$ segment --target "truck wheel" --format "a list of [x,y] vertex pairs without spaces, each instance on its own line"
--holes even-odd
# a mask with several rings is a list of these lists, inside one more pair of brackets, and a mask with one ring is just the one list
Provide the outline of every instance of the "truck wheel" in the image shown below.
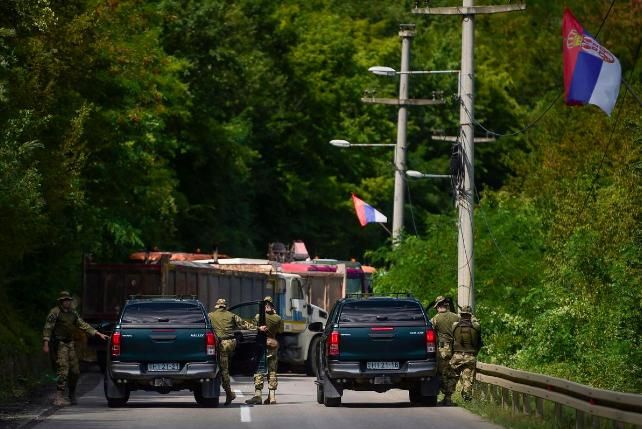
[[319,349],[320,337],[318,336],[313,338],[310,344],[308,353],[308,357],[305,363],[306,367],[306,375],[311,376],[316,376],[318,372],[319,356]]
[[341,397],[330,397],[324,396],[323,401],[324,405],[327,407],[339,407],[341,404]]
[[109,408],[116,408],[125,406],[127,404],[128,398],[107,398],[107,403]]
[[[130,392],[126,386],[118,385],[105,373],[104,380],[104,391],[107,402],[109,408],[120,407],[126,405],[130,396]],[[109,391],[113,392],[111,394],[117,394],[117,396],[111,397],[110,395]]]
[[214,408],[218,407],[219,403],[219,397],[209,398],[205,398],[200,390],[200,389],[197,388],[194,392],[194,396],[196,401],[199,405],[203,407]]
[[437,403],[437,396],[425,396],[421,395],[421,391],[420,388],[414,388],[409,390],[409,397],[411,405],[416,406],[435,406]]
[[321,384],[317,384],[317,402],[320,404],[324,404],[324,394],[323,387]]

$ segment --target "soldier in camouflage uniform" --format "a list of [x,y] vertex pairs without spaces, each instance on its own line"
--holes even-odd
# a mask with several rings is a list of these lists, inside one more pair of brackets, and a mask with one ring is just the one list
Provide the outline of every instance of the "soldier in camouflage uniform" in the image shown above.
[[[265,313],[266,325],[258,328],[265,333],[267,337],[267,359],[268,381],[269,394],[263,404],[276,404],[276,390],[278,386],[277,370],[278,366],[278,343],[276,339],[277,335],[283,332],[284,328],[284,323],[280,316],[276,313],[273,301],[271,297],[268,296],[264,298],[265,304]],[[264,385],[264,373],[258,372],[254,375],[255,391],[255,396],[245,402],[256,405],[261,404],[262,398],[262,392]]]
[[252,324],[243,320],[241,317],[227,310],[227,304],[225,299],[218,299],[215,305],[215,310],[209,313],[208,315],[219,341],[219,360],[222,376],[222,385],[226,393],[226,398],[225,405],[229,405],[237,396],[232,392],[230,384],[229,363],[231,357],[236,347],[236,340],[234,336],[233,331],[241,329],[255,329]]
[[[58,305],[50,310],[43,329],[43,351],[47,354],[51,352],[54,356],[57,376],[57,390],[53,402],[55,406],[65,406],[77,403],[75,391],[80,372],[78,359],[76,353],[73,338],[74,331],[79,328],[88,334],[97,336],[104,340],[109,337],[97,331],[81,319],[77,312],[72,307],[72,298],[68,291],[62,291],[58,299]],[[69,399],[65,399],[64,392],[67,386]]]
[[477,320],[473,318],[471,306],[464,306],[460,311],[461,320],[453,325],[454,353],[450,361],[451,366],[461,381],[462,385],[462,398],[467,401],[472,400],[472,391],[475,378],[476,362],[476,356],[481,346],[481,332],[480,325]]
[[444,395],[444,397],[440,404],[446,406],[452,405],[451,397],[455,390],[457,382],[457,375],[452,368],[450,362],[453,352],[453,339],[452,335],[453,329],[453,325],[460,320],[458,315],[450,311],[450,304],[448,299],[442,296],[438,296],[435,301],[434,307],[438,312],[431,320],[432,325],[438,335],[438,371],[440,379],[440,389]]

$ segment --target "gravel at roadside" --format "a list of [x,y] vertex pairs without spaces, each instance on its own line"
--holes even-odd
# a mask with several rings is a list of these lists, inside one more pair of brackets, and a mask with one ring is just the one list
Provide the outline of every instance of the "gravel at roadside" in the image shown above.
[[[55,392],[55,385],[52,383],[41,386],[34,390],[28,397],[21,401],[17,401],[13,403],[0,405],[0,429],[28,429],[34,426],[41,420],[49,415],[53,414],[59,407],[51,405],[52,397]],[[81,374],[77,388],[78,396],[81,396],[94,388],[98,383],[102,381],[102,374],[96,366]]]

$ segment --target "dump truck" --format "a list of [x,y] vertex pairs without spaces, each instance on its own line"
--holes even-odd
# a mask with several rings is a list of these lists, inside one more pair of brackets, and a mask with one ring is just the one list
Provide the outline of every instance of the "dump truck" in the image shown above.
[[[122,264],[101,264],[85,260],[83,272],[83,286],[81,316],[90,324],[106,334],[111,333],[126,300],[134,297],[153,296],[196,297],[210,312],[218,298],[225,298],[230,306],[241,303],[261,300],[266,296],[273,296],[278,314],[283,318],[285,330],[280,339],[279,359],[282,363],[304,368],[310,376],[316,373],[320,333],[308,330],[309,323],[320,322],[325,325],[328,315],[326,309],[345,294],[348,277],[358,275],[352,267],[349,271],[340,264],[334,269],[309,268],[310,264],[301,264],[298,272],[287,272],[282,263],[259,259],[235,258],[215,258],[196,260],[192,258],[177,258],[171,253],[164,253],[158,258]],[[106,359],[106,348],[104,343],[89,339],[86,360],[95,360],[104,370]]]

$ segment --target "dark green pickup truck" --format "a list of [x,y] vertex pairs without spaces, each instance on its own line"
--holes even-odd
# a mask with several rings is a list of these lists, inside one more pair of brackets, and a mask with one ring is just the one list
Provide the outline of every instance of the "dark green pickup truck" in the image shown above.
[[[328,406],[340,406],[343,390],[370,391],[383,392],[395,388],[408,390],[410,402],[414,404],[435,405],[439,387],[436,357],[436,334],[419,301],[408,297],[363,297],[341,299],[336,303],[331,312],[321,340],[319,371],[317,377],[317,401]],[[310,325],[310,329],[318,329],[321,327]]]
[[193,391],[196,401],[202,406],[217,406],[219,401],[220,384],[219,369],[217,357],[217,340],[204,307],[197,299],[166,298],[128,300],[124,306],[109,342],[109,349],[104,380],[104,391],[109,407],[122,406],[127,403],[131,390],[149,390],[164,393],[185,389]]

